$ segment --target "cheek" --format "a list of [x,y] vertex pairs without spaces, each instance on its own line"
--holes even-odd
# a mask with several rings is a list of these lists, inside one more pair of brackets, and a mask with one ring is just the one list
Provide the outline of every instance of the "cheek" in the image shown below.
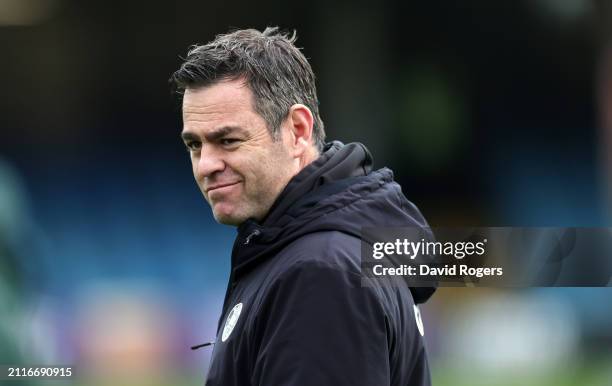
[[191,154],[190,159],[190,160],[192,168],[192,173],[197,182],[197,160]]
[[[200,189],[204,189],[199,178],[198,177],[196,164],[192,162],[192,174],[196,183]],[[202,191],[202,193],[206,196],[203,190]]]
[[291,177],[286,173],[290,166],[286,159],[282,159],[277,156],[274,158],[265,158],[260,160],[257,164],[256,176],[251,181],[251,186],[248,187],[250,196],[256,201],[265,203],[274,199]]
[[246,152],[227,159],[227,167],[235,173],[239,174],[245,181],[244,192],[249,196],[257,195],[260,200],[262,196],[278,190],[278,185],[286,182],[288,172],[293,166],[293,160],[285,150],[281,143],[277,143],[281,146],[272,145],[265,149],[250,149]]
[[252,182],[262,190],[266,190],[267,188],[271,188],[270,184],[275,181],[283,164],[279,160],[275,159],[273,154],[260,154],[249,166],[252,177]]

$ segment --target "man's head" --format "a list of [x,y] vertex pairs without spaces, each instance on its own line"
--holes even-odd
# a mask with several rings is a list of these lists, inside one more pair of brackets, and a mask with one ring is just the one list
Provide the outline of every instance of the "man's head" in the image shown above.
[[211,205],[215,218],[221,223],[237,225],[249,218],[263,219],[271,206],[289,180],[316,157],[324,142],[323,124],[319,116],[313,72],[305,57],[293,44],[295,38],[278,33],[276,28],[268,28],[262,33],[255,30],[242,30],[219,36],[207,45],[193,47],[179,70],[174,73],[171,80],[178,89],[183,91],[183,139],[190,152],[194,176],[206,199]]

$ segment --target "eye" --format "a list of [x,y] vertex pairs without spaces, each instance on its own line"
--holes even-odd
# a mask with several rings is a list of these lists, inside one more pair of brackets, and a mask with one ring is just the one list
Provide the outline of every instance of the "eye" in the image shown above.
[[185,144],[188,150],[191,151],[197,151],[201,146],[201,142],[197,141],[186,141]]
[[229,146],[235,144],[239,142],[239,139],[233,138],[224,138],[219,141],[221,145],[225,146]]

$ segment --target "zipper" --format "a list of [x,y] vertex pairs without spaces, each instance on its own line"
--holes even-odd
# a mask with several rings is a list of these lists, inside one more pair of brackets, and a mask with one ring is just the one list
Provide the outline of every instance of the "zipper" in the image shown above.
[[215,344],[215,341],[211,341],[209,342],[208,342],[200,344],[190,347],[192,351],[193,350],[196,350],[203,347],[210,346]]
[[229,300],[233,294],[234,286],[234,270],[235,262],[234,260],[240,248],[240,233],[246,233],[249,229],[253,229],[247,236],[242,244],[243,245],[249,245],[253,238],[258,237],[263,232],[255,227],[259,226],[252,220],[248,220],[237,228],[239,233],[235,240],[232,248],[231,265],[231,269],[221,314],[217,327],[217,332],[219,332],[223,320],[226,314]]
[[[240,235],[238,235],[235,240],[232,249],[232,258],[231,269],[224,300],[222,310],[222,312],[217,325],[217,333],[221,327],[221,324],[227,310],[228,302],[232,295],[234,287],[234,259],[238,252],[240,243]],[[252,228],[257,226],[254,221],[248,220],[247,222],[240,226],[238,230],[240,233],[240,228],[245,227],[246,232],[250,227],[252,230],[247,236],[244,240],[243,245],[248,245],[254,237],[260,236],[261,230]]]
[[261,233],[261,231],[257,229],[256,229],[248,235],[245,239],[245,241],[243,245],[248,245],[253,237],[256,237],[260,235]]

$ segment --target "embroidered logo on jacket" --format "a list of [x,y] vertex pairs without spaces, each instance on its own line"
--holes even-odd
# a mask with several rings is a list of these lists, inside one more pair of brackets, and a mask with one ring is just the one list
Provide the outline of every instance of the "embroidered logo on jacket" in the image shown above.
[[232,309],[228,315],[223,329],[221,341],[224,342],[228,339],[236,324],[241,313],[242,308],[243,304],[238,302]]

